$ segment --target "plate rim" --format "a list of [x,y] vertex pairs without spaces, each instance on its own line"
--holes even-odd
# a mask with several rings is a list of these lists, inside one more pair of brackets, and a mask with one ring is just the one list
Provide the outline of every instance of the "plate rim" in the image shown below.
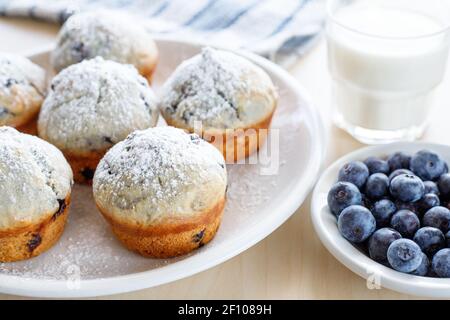
[[[238,255],[256,244],[268,236],[281,226],[287,219],[291,217],[302,204],[311,191],[316,181],[324,159],[326,144],[326,131],[322,119],[309,94],[293,76],[279,66],[262,57],[250,52],[222,47],[245,57],[275,74],[305,103],[303,107],[307,109],[313,121],[312,152],[308,163],[311,167],[307,172],[304,179],[298,181],[294,186],[283,202],[278,205],[278,214],[275,214],[252,227],[251,231],[240,237],[236,237],[225,244],[227,248],[225,256],[221,250],[224,245],[218,246],[208,254],[209,260],[205,262],[201,255],[194,255],[166,266],[150,270],[112,277],[81,280],[79,289],[69,289],[65,280],[27,278],[19,276],[0,274],[0,292],[10,294],[32,297],[59,298],[76,298],[111,295],[130,292],[149,288],[165,284],[188,277],[216,266]],[[154,37],[155,41],[199,47],[210,45],[202,42],[183,40],[178,40],[162,37]],[[48,53],[54,45],[26,52],[26,57]],[[176,272],[173,277],[174,269],[179,269],[181,265],[188,263],[190,270],[186,272]],[[318,146],[313,145],[318,142]]]
[[[426,277],[422,277],[401,273],[380,264],[374,261],[355,247],[341,236],[336,228],[330,231],[326,226],[323,212],[326,201],[321,190],[328,185],[327,181],[333,173],[337,180],[337,172],[342,165],[349,161],[356,160],[360,160],[373,155],[387,154],[388,152],[401,151],[405,149],[412,149],[417,151],[421,149],[439,150],[448,149],[450,155],[450,146],[448,145],[423,141],[416,141],[414,142],[397,142],[384,145],[366,146],[353,151],[344,155],[336,160],[326,168],[318,180],[313,191],[311,201],[311,217],[315,231],[321,242],[331,254],[342,264],[347,268],[362,278],[367,280],[375,271],[382,287],[401,293],[420,297],[441,298],[450,298],[450,279],[446,279]],[[329,211],[330,218],[334,219]]]

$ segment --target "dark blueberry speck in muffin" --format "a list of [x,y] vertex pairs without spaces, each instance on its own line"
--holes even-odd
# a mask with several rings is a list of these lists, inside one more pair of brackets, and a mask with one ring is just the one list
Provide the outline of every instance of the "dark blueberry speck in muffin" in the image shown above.
[[39,233],[34,233],[36,234],[33,234],[31,239],[28,241],[27,246],[29,251],[32,252],[41,244],[42,240],[42,239]]
[[53,216],[53,219],[55,219],[63,213],[67,206],[66,201],[65,199],[57,199],[59,205],[58,209]]
[[195,243],[199,243],[203,239],[205,231],[205,229],[202,230],[198,233],[194,235],[193,240]]

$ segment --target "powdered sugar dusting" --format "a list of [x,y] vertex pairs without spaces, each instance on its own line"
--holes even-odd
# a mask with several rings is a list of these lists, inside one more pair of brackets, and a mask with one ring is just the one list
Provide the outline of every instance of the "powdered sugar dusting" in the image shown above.
[[[23,57],[4,53],[0,53],[0,125],[8,124],[9,119],[20,116],[27,113],[33,107],[39,106],[43,100],[45,95],[45,83],[46,77],[44,69],[35,64]],[[39,110],[33,110],[30,112],[36,112]]]
[[[297,151],[298,135],[309,135],[308,130],[304,123],[298,121],[298,115],[289,110],[278,110],[274,125],[283,127],[280,137],[280,174],[264,176],[260,174],[261,165],[227,165],[228,177],[229,184],[227,201],[222,223],[214,240],[204,247],[185,256],[171,259],[150,259],[142,257],[125,249],[115,237],[95,206],[91,188],[87,186],[75,185],[72,194],[72,203],[66,229],[61,239],[52,249],[38,257],[25,261],[0,264],[0,274],[16,275],[24,278],[55,279],[66,281],[70,281],[74,279],[94,279],[111,277],[150,270],[163,267],[185,259],[192,255],[199,254],[203,251],[210,250],[232,238],[240,236],[250,227],[258,223],[263,218],[261,215],[262,209],[282,195],[280,191],[286,190],[281,183],[283,177],[292,175],[290,168],[285,164]],[[304,144],[305,152],[309,151],[310,146]],[[300,161],[294,165],[303,165]],[[278,214],[275,210],[272,214]]]
[[145,79],[139,75],[136,69],[130,65],[124,65],[98,57],[66,68],[53,79],[50,92],[43,104],[38,123],[39,135],[63,150],[72,152],[76,154],[85,151],[102,151],[109,148],[113,144],[124,139],[128,134],[137,129],[143,129],[154,126],[157,121],[158,115],[155,96]]
[[[310,108],[303,108],[304,100],[291,90],[276,76],[272,75],[277,86],[287,88],[280,97],[280,102],[272,122],[272,128],[280,128],[279,160],[280,166],[277,174],[264,176],[260,174],[261,164],[251,165],[228,165],[228,197],[222,223],[215,238],[207,245],[189,255],[177,258],[164,260],[144,258],[125,249],[114,236],[96,208],[92,195],[92,188],[85,186],[75,185],[72,192],[73,200],[66,229],[60,241],[50,250],[38,257],[25,261],[12,263],[0,264],[0,275],[16,275],[22,278],[47,279],[59,279],[70,285],[70,281],[114,277],[161,268],[170,264],[176,269],[174,276],[184,273],[181,269],[189,271],[189,263],[181,265],[184,261],[195,254],[206,259],[217,249],[223,250],[223,254],[231,254],[230,250],[226,250],[231,243],[235,244],[242,235],[253,233],[259,224],[281,213],[277,211],[278,205],[285,201],[286,195],[292,193],[291,181],[304,179],[312,161],[318,161],[310,156],[318,146],[311,144],[317,140],[313,116]],[[180,61],[197,53],[197,48],[177,45],[162,48],[161,65],[156,74],[155,81],[156,88],[161,84]],[[174,267],[176,263],[180,263],[179,268]]]
[[[195,121],[201,121],[204,127],[217,129],[234,128],[240,128],[256,122],[273,111],[275,95],[273,86],[268,76],[258,67],[241,57],[230,52],[222,51],[209,48],[204,48],[201,54],[183,62],[174,72],[164,85],[161,96],[160,108],[164,115],[179,123],[183,123],[193,128]],[[258,99],[258,109],[254,109],[253,99]],[[268,96],[267,101],[260,98],[259,94]]]
[[136,18],[120,12],[112,10],[94,10],[73,15],[66,22],[61,29],[58,35],[57,45],[52,54],[51,59],[53,67],[58,71],[70,65],[98,56],[121,63],[132,64],[138,68],[146,66],[140,64],[148,63],[148,57],[154,57],[156,60],[157,53],[157,49],[151,36],[139,22]]
[[112,213],[145,223],[150,223],[165,216],[169,213],[176,215],[192,215],[214,206],[217,201],[222,198],[227,184],[225,162],[221,153],[211,145],[200,138],[195,134],[188,134],[181,130],[171,127],[159,127],[140,131],[136,131],[112,148],[100,162],[93,181],[94,195],[101,206]]
[[37,223],[55,212],[59,206],[58,199],[64,199],[69,194],[72,181],[72,171],[60,151],[48,143],[34,136],[23,134],[10,127],[0,127],[0,228],[13,228],[22,223]]

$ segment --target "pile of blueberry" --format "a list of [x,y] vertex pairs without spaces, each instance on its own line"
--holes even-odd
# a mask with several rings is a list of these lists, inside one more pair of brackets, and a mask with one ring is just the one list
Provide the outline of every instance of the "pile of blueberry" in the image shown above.
[[357,161],[348,163],[340,169],[338,181],[328,193],[328,205],[331,211],[338,219],[338,228],[343,237],[362,248],[374,260],[398,271],[415,275],[445,278],[450,278],[450,177],[447,164],[435,153],[426,150],[422,150],[411,156],[401,152],[390,155],[386,160],[374,157],[370,157],[363,162]]

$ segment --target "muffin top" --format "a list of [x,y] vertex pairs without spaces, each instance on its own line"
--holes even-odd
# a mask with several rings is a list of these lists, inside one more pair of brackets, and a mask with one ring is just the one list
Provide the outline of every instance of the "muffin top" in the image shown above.
[[34,136],[21,133],[10,127],[2,126],[0,130],[0,227],[2,231],[24,226],[38,222],[53,215],[59,208],[59,202],[65,199],[70,193],[72,182],[72,170],[60,151],[50,144]]
[[28,113],[31,117],[38,111],[45,95],[46,79],[45,70],[24,57],[4,53],[0,53],[0,125],[18,125],[22,124],[20,118],[29,118]]
[[121,63],[132,64],[138,69],[145,68],[145,64],[157,59],[157,48],[150,34],[146,31],[144,27],[131,17],[112,10],[97,10],[88,12],[76,14],[69,18],[62,27],[58,35],[57,44],[51,56],[51,62],[55,70],[59,71],[68,66],[82,61],[82,60],[94,58],[98,56]]
[[166,119],[177,127],[192,129],[196,121],[201,121],[204,129],[212,129],[245,128],[264,120],[274,111],[277,101],[277,94],[274,86],[270,78],[262,69],[246,59],[231,52],[208,48],[204,48],[201,53],[185,61],[177,68],[164,85],[161,96],[160,109]]
[[86,153],[106,150],[114,144],[124,139],[128,134],[137,129],[144,129],[155,125],[158,117],[158,111],[155,97],[146,80],[138,74],[137,70],[131,65],[124,65],[98,57],[66,68],[53,79],[50,91],[42,106],[38,122],[39,136],[55,145],[65,152],[78,155],[82,155]]
[[123,141],[112,147],[98,165],[93,182],[94,196],[99,207],[106,213],[123,222],[144,225],[153,225],[167,220],[193,217],[213,207],[224,197],[227,183],[227,176],[224,158],[218,150],[195,134],[187,134],[182,130],[171,127],[157,127],[141,131],[137,131],[131,134]]

